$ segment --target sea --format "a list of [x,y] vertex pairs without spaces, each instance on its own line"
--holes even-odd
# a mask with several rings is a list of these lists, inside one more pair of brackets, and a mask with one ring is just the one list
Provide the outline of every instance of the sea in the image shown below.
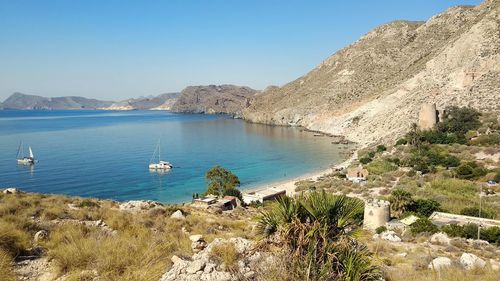
[[[189,201],[194,193],[203,193],[206,189],[205,172],[218,164],[239,176],[242,190],[294,178],[301,175],[326,169],[346,159],[346,146],[332,143],[331,138],[295,128],[254,124],[222,115],[178,114],[164,111],[34,110],[0,110],[0,187],[17,187],[24,191],[81,196],[122,201],[129,200],[154,200],[166,203],[179,203]],[[152,172],[147,167],[159,142],[162,160],[171,162],[175,168],[167,172]],[[38,162],[32,166],[17,165],[16,158],[20,146],[26,156],[30,145]],[[153,161],[159,160],[157,154]]]

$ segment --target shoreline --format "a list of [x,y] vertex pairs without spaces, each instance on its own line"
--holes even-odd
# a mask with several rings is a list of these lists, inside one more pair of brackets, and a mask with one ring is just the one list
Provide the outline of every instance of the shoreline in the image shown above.
[[286,191],[286,195],[292,197],[296,194],[295,188],[296,188],[295,184],[296,182],[310,179],[316,181],[318,178],[332,173],[334,169],[341,168],[347,168],[357,157],[357,150],[354,150],[352,155],[349,158],[338,164],[336,164],[329,168],[323,170],[312,172],[307,173],[296,177],[292,179],[283,180],[272,182],[260,184],[261,185],[245,188],[240,188],[241,193],[247,193],[268,188],[273,188],[282,189]]

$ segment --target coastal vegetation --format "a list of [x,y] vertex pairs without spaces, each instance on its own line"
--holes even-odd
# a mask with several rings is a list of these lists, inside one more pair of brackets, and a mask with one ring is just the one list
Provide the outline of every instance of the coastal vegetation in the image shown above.
[[286,197],[280,199],[259,217],[258,229],[261,234],[267,237],[275,235],[284,246],[284,254],[292,258],[282,262],[289,263],[285,268],[292,269],[293,273],[284,273],[284,276],[292,276],[301,280],[378,280],[381,276],[380,269],[370,261],[371,255],[367,248],[355,239],[359,234],[363,208],[363,203],[358,199],[334,195],[324,192],[313,192],[294,199]]

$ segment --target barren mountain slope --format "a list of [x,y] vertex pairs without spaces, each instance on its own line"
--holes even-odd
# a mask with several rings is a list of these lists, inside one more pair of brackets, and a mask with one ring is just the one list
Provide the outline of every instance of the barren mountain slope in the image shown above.
[[242,109],[246,107],[250,98],[257,92],[249,87],[243,87],[232,85],[221,85],[219,86],[213,85],[207,86],[190,86],[184,89],[181,94],[171,108],[171,110],[175,112],[196,113],[205,113],[209,114],[224,113],[236,115],[241,115]]
[[[163,106],[165,104],[172,103],[176,100],[180,93],[167,93],[152,97],[133,98],[114,103],[110,106],[103,109],[114,110],[141,110],[156,109]],[[170,108],[161,108],[167,110]]]
[[244,112],[244,117],[249,121],[283,125],[299,125],[312,129],[345,136],[363,144],[393,139],[402,134],[417,118],[417,113],[422,103],[435,102],[439,108],[449,105],[469,105],[485,110],[500,110],[500,84],[500,0],[490,0],[476,7],[454,7],[424,22],[413,22],[397,21],[376,28],[351,45],[339,51],[306,75],[280,88],[271,87],[256,95],[251,104]]

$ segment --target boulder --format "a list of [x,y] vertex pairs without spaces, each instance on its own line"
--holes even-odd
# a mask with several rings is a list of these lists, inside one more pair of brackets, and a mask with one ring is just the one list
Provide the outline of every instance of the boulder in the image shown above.
[[463,253],[461,257],[460,258],[460,263],[466,270],[470,270],[474,268],[483,268],[486,266],[486,262],[482,259],[473,254],[469,253]]
[[3,190],[3,193],[6,194],[16,194],[21,192],[16,188],[7,188]]
[[205,267],[206,263],[202,260],[194,260],[194,261],[190,263],[190,265],[186,268],[186,272],[189,274],[193,274],[199,271],[202,271]]
[[182,220],[185,220],[185,216],[183,214],[181,210],[178,210],[174,212],[170,217],[170,218]]
[[451,240],[446,233],[441,232],[433,234],[430,238],[430,242],[434,244],[449,245]]
[[444,257],[438,257],[434,259],[433,259],[429,265],[428,266],[429,269],[433,269],[440,270],[441,268],[450,267],[452,264],[452,262],[450,258]]
[[155,201],[146,200],[148,201],[140,200],[132,200],[120,204],[119,207],[120,210],[129,211],[135,212],[143,210],[148,210],[157,207],[164,206],[160,203]]
[[48,237],[48,232],[45,230],[41,230],[37,232],[36,232],[34,236],[34,241],[37,242],[44,240]]
[[387,230],[379,234],[376,234],[372,237],[375,239],[380,239],[393,242],[400,242],[402,241],[400,237],[399,238],[395,232],[390,230]]

